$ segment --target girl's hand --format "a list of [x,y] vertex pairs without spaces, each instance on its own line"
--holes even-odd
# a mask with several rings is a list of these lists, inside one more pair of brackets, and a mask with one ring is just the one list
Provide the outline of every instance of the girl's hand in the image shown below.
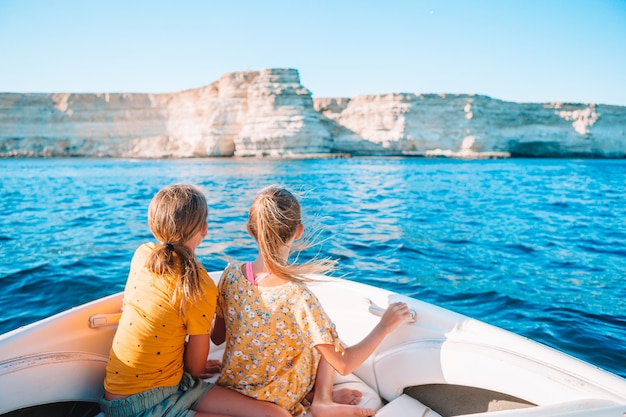
[[200,378],[205,379],[206,379],[210,378],[216,374],[221,372],[221,361],[219,360],[210,359],[206,361],[204,372],[200,375]]
[[336,352],[333,344],[319,344],[315,346],[327,362],[338,372],[342,375],[346,375],[352,372],[366,360],[374,351],[387,335],[400,325],[404,321],[412,318],[411,313],[407,304],[403,302],[397,302],[389,305],[383,314],[379,322],[374,328],[363,340],[352,346],[347,347],[343,353]]
[[397,302],[390,304],[383,314],[380,321],[379,325],[383,327],[388,334],[395,329],[402,322],[411,318],[411,313],[407,304],[403,302]]

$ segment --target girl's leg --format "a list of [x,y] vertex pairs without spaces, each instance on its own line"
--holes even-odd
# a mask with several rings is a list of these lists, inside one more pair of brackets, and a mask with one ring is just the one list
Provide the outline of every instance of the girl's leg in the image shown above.
[[291,413],[277,405],[270,402],[257,400],[230,389],[218,386],[213,386],[207,393],[194,409],[197,417],[219,417],[223,416],[238,417],[291,417]]
[[[334,368],[322,357],[318,366],[318,370],[315,383],[315,387],[313,399],[311,407],[311,414],[315,417],[332,417],[355,416],[362,417],[373,416],[376,414],[376,410],[358,407],[354,405],[348,405],[348,403],[338,403],[333,400],[333,396]],[[348,391],[344,391],[346,394]]]

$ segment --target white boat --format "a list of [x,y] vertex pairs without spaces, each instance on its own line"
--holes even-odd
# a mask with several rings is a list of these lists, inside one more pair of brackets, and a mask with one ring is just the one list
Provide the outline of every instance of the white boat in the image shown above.
[[[340,336],[347,344],[357,343],[374,327],[385,305],[394,301],[405,301],[416,314],[415,321],[404,323],[386,338],[370,358],[351,375],[337,378],[336,383],[357,388],[365,392],[361,405],[377,409],[380,417],[419,416],[423,417],[450,416],[506,417],[567,416],[626,417],[626,380],[618,376],[529,339],[442,308],[389,291],[346,280],[326,279],[310,285],[335,323]],[[97,402],[103,391],[104,370],[123,295],[118,293],[69,310],[0,336],[0,416],[58,415],[91,417],[100,414]],[[221,349],[212,345],[211,358],[220,358]],[[217,281],[220,272],[210,274]]]

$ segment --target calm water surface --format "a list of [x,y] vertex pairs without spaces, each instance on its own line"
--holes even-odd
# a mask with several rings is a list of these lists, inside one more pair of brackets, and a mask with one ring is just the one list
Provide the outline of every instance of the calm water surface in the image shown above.
[[322,243],[302,256],[323,255],[341,259],[340,273],[350,279],[382,287],[427,301],[505,328],[557,348],[626,377],[626,176],[626,160],[500,160],[468,161],[392,158],[356,158],[348,159],[277,161],[214,159],[170,160],[60,159],[0,159],[0,334],[85,302],[122,290],[133,251],[139,244],[153,239],[146,224],[147,206],[154,193],[167,184],[186,182],[203,186],[210,203],[210,233],[198,252],[207,270],[222,269],[230,259],[251,259],[255,254],[254,244],[245,231],[246,212],[257,189],[275,182],[300,193],[307,225],[316,226]]

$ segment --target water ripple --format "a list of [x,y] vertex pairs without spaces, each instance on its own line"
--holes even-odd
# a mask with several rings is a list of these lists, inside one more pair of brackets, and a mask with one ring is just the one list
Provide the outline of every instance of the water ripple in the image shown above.
[[257,189],[273,183],[286,185],[301,197],[306,232],[319,232],[320,245],[301,255],[304,260],[320,254],[340,260],[338,275],[420,298],[530,337],[626,377],[623,342],[626,338],[626,287],[622,284],[626,271],[626,161],[588,160],[522,160],[464,161],[398,158],[354,158],[330,160],[278,161],[215,159],[167,160],[31,159],[0,159],[0,283],[1,333],[123,288],[132,254],[138,244],[154,239],[146,226],[147,206],[153,194],[164,185],[180,182],[198,183],[205,190],[209,203],[209,235],[197,252],[207,270],[222,269],[227,262],[255,257],[255,245],[244,229],[248,207]]

